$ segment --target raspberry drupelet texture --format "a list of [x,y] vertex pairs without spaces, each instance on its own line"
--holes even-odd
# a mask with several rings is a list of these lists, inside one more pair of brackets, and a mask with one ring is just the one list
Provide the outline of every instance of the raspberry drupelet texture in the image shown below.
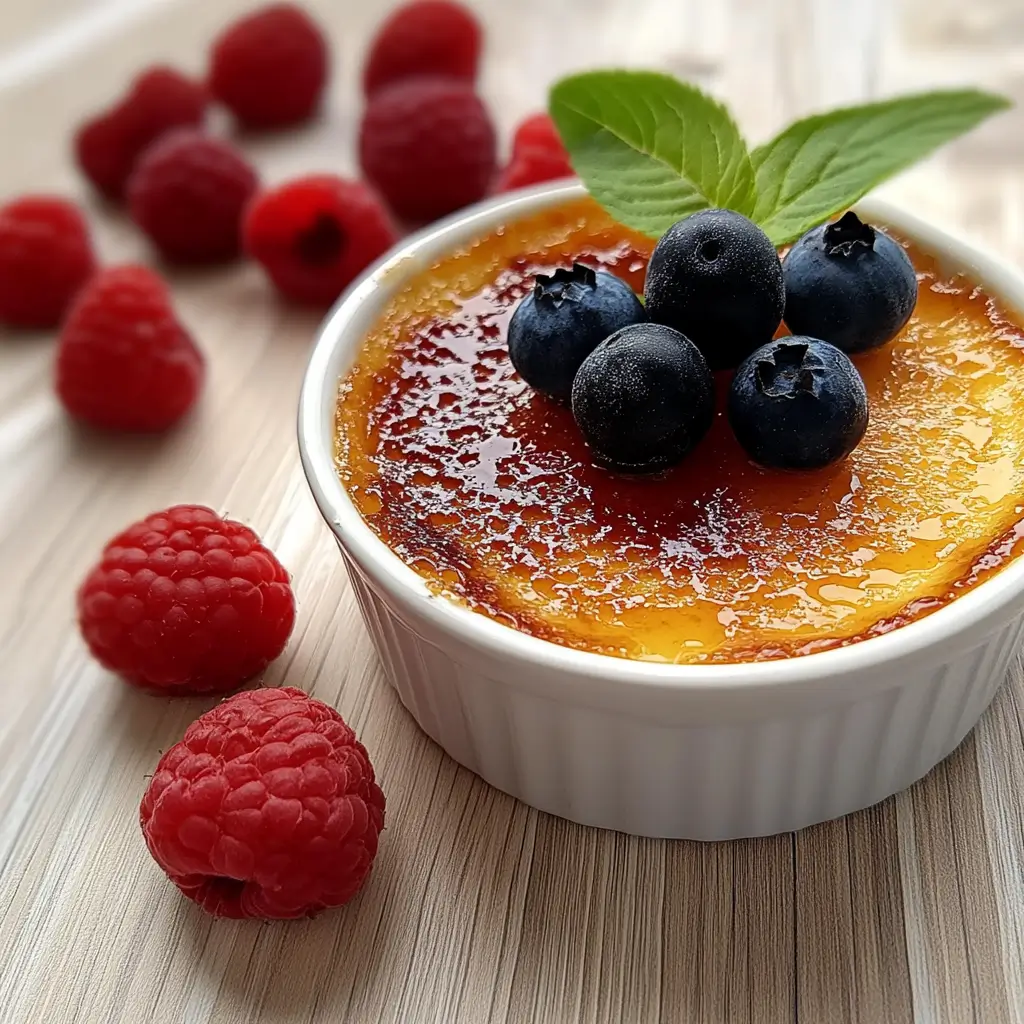
[[74,142],[77,161],[84,174],[101,193],[114,200],[122,199],[128,179],[141,153],[158,138],[175,128],[201,126],[204,120],[208,99],[205,87],[168,67],[156,66],[136,77],[126,96],[111,109],[84,123],[76,133]]
[[315,175],[293,181],[258,196],[247,212],[243,230],[246,253],[260,262],[281,294],[295,301],[329,306],[361,271],[391,247],[397,236],[389,217],[377,196],[364,184],[329,175]]
[[438,75],[474,82],[477,74],[482,36],[480,26],[473,14],[460,4],[444,0],[419,0],[399,8],[382,24],[372,44],[363,72],[364,91],[367,96],[396,81],[413,76]]
[[227,142],[187,129],[182,129],[164,136],[144,153],[131,176],[128,187],[128,199],[132,218],[168,261],[186,264],[201,264],[227,261],[237,256],[241,248],[241,223],[245,207],[259,186],[256,173],[240,153]]
[[141,803],[140,820],[145,840],[155,860],[184,895],[213,915],[235,918],[286,919],[304,917],[344,904],[363,886],[375,858],[384,821],[385,800],[364,747],[334,709],[293,687],[249,690],[233,696],[193,722],[180,741],[162,756]]
[[175,315],[167,287],[157,274],[145,267],[128,265],[101,270],[81,293],[63,325],[59,339],[56,366],[56,388],[59,397],[70,414],[99,428],[148,432],[163,431],[178,421],[194,404],[202,386],[205,366],[203,356]]
[[292,4],[282,3],[263,8],[229,26],[216,41],[212,49],[209,79],[211,91],[245,126],[256,129],[274,129],[306,121],[317,110],[329,73],[329,56],[327,44],[320,29],[305,12]]
[[67,200],[46,196],[26,196],[0,207],[0,322],[25,328],[52,328],[58,324],[77,293],[96,270],[96,265],[87,225],[78,208]]
[[399,217],[412,222],[428,221],[454,211],[485,196],[495,168],[495,134],[489,114],[469,84],[446,78],[411,78],[396,83],[371,97],[360,130],[359,147],[361,168]]
[[282,652],[293,627],[295,606],[287,572],[248,526],[222,518],[204,506],[180,505],[149,515],[112,538],[78,592],[78,621],[86,643],[99,662],[134,685],[168,695],[230,692],[259,673]]

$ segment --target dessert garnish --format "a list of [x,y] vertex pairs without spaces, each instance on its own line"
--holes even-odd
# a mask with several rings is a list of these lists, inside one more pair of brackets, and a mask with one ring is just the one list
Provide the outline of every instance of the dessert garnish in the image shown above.
[[78,167],[97,190],[112,201],[122,200],[133,167],[145,149],[167,132],[180,127],[201,127],[204,122],[210,97],[204,85],[170,67],[155,64],[133,79],[124,95],[113,107],[93,115],[78,127],[74,135],[73,146]]
[[[909,320],[917,298],[916,272],[900,244],[847,209],[876,185],[1010,104],[1003,97],[972,89],[936,91],[835,110],[798,120],[770,141],[750,151],[728,109],[697,88],[666,75],[639,71],[596,71],[567,77],[551,88],[549,108],[573,165],[595,200],[621,223],[658,239],[647,268],[644,313],[631,328],[615,322],[602,298],[621,296],[616,313],[640,308],[631,290],[606,273],[559,269],[550,278],[543,275],[512,317],[507,340],[512,362],[526,382],[556,399],[571,393],[573,414],[598,463],[620,471],[649,473],[680,461],[708,429],[713,415],[713,383],[709,370],[737,370],[729,392],[729,421],[740,443],[755,462],[769,468],[816,469],[846,456],[862,439],[868,423],[867,389],[847,354],[872,349],[892,340]],[[797,338],[772,339],[783,320]],[[798,239],[782,264],[776,248]]]
[[362,270],[389,249],[398,236],[388,212],[373,190],[361,182],[326,173],[300,177],[262,192],[248,205],[242,225],[243,245],[246,253],[262,265],[267,275],[283,296],[295,302],[329,306]]
[[240,124],[251,130],[279,129],[300,124],[310,119],[318,111],[330,74],[331,54],[327,34],[308,13],[294,3],[274,2],[248,13],[227,26],[213,43],[209,56],[208,86],[214,97],[230,111]]
[[97,260],[87,222],[80,208],[74,203],[57,196],[38,194],[24,196],[0,205],[0,324],[26,328],[53,328],[61,323],[77,294],[96,272]]
[[728,109],[695,86],[658,72],[601,69],[564,78],[552,87],[548,103],[573,164],[592,196],[622,223],[657,238],[677,221],[697,210],[720,206],[748,216],[780,247],[855,203],[877,185],[1011,104],[1004,97],[973,89],[941,90],[832,110],[799,119],[765,144],[749,149]]
[[515,129],[510,160],[500,174],[494,186],[494,192],[502,192],[561,178],[574,176],[574,172],[556,127],[549,114],[545,112],[527,116]]
[[917,295],[916,272],[904,248],[879,229],[863,223],[852,210],[839,220],[810,230],[791,247],[782,264],[786,295],[785,322],[792,331],[826,340],[850,354],[884,345],[898,333],[912,315]]
[[93,656],[108,670],[118,673],[130,684],[166,696],[230,693],[266,668],[283,651],[295,621],[295,600],[287,571],[254,531],[242,523],[222,517],[203,505],[178,505],[152,513],[122,530],[109,541],[78,590],[78,618],[82,635]]
[[497,138],[491,115],[471,83],[447,77],[435,76],[403,79],[373,94],[368,100],[360,127],[358,145],[359,162],[364,177],[379,193],[399,220],[410,222],[428,222],[482,199],[488,192],[495,175]]
[[241,250],[241,228],[245,210],[259,189],[258,174],[241,150],[227,140],[192,129],[178,129],[164,135],[145,151],[136,164],[127,185],[127,199],[132,220],[145,233],[164,259],[171,263],[186,265],[208,265],[230,261],[238,257]]
[[785,297],[782,268],[774,245],[759,227],[743,215],[729,210],[704,210],[677,222],[662,236],[652,253],[647,272],[645,293],[648,315],[652,320],[669,325],[696,343],[714,371],[735,367],[755,349],[770,340],[782,320]]
[[58,340],[54,380],[58,397],[67,412],[82,422],[106,430],[152,433],[165,431],[179,423],[199,399],[206,375],[206,358],[176,313],[168,283],[153,270],[136,264],[103,268],[83,287],[65,317]]
[[572,387],[572,409],[576,422],[598,460],[609,467],[630,473],[653,472],[679,462],[695,445],[711,426],[714,409],[713,381],[705,361],[695,344],[671,328],[660,324],[642,323],[625,327],[601,342],[582,364]]
[[626,282],[606,271],[599,271],[575,262],[571,270],[559,268],[551,276],[538,274],[532,291],[517,307],[508,327],[508,345],[510,358],[520,376],[536,389],[558,400],[569,400],[576,373],[584,359],[606,338],[622,328],[648,319],[644,307]]
[[483,28],[472,11],[452,0],[413,0],[392,11],[379,27],[372,41],[362,69],[363,91],[367,97],[400,81],[431,76],[460,80],[472,84],[477,77],[484,40]]
[[151,856],[183,894],[213,916],[241,919],[277,920],[310,917],[351,900],[369,876],[384,823],[386,801],[365,748],[335,709],[293,687],[262,687],[234,695],[200,716],[161,758],[143,796],[138,819]]
[[868,401],[864,382],[849,357],[834,346],[812,337],[788,336],[773,341],[754,352],[735,372],[728,395],[728,419],[740,444],[755,462],[772,469],[819,469],[849,454],[863,437],[868,423]]

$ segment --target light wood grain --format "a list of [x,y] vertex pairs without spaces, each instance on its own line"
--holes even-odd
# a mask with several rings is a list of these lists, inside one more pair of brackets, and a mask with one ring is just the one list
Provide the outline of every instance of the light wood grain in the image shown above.
[[[971,739],[915,789],[868,811],[791,836],[728,844],[664,843],[590,830],[537,813],[487,786],[451,761],[416,728],[383,680],[334,548],[305,489],[293,441],[294,401],[317,317],[281,307],[252,266],[173,276],[177,305],[211,358],[210,384],[198,416],[164,440],[101,437],[70,428],[50,394],[52,338],[0,334],[0,946],[0,1022],[496,1022],[908,1022],[1024,1022],[1024,674],[1019,666]],[[212,701],[166,701],[133,692],[89,662],[73,626],[73,586],[109,534],[138,515],[175,501],[203,501],[254,524],[294,574],[300,616],[291,644],[264,682],[297,684],[338,707],[366,741],[388,796],[388,826],[371,882],[350,906],[309,922],[270,924],[210,920],[180,897],[150,860],[137,830],[137,804],[156,759]],[[619,2],[615,0],[479,0],[490,41],[482,87],[503,130],[542,101],[548,80],[567,69],[600,64],[648,64],[694,77],[726,98],[755,140],[811,108],[936,83],[974,81],[1024,99],[1024,23],[1019,0],[779,0]],[[44,4],[0,4],[0,194],[55,188],[87,202],[107,260],[149,258],[145,246],[119,215],[95,205],[67,162],[68,124],[111,98],[130,73],[157,58],[199,71],[204,47],[215,28],[249,5],[243,0],[49,0]],[[1024,110],[1020,108],[887,187],[889,197],[1024,263]],[[340,64],[326,113],[317,125],[285,137],[241,140],[270,182],[304,169],[352,170],[360,53],[385,4],[317,0],[308,5],[329,26]]]

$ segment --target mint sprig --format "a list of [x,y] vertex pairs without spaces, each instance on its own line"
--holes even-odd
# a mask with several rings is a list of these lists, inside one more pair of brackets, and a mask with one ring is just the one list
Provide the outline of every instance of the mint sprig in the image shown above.
[[1004,97],[972,89],[935,91],[825,112],[796,121],[773,139],[750,153],[728,109],[695,87],[663,74],[638,71],[594,71],[568,77],[553,85],[548,106],[576,170],[595,199],[620,221],[655,238],[672,224],[698,210],[714,206],[730,208],[753,218],[777,245],[783,245],[862,198],[869,190],[1011,104]]

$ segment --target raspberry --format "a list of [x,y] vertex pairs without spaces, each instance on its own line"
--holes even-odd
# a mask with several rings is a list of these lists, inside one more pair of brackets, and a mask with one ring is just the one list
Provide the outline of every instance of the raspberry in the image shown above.
[[548,181],[573,176],[575,172],[566,157],[538,148],[524,150],[514,156],[499,177],[496,186],[496,191],[502,192]]
[[211,54],[210,87],[215,96],[245,125],[252,128],[277,128],[299,123],[309,118],[317,109],[329,72],[328,46],[320,29],[302,10],[291,4],[283,3],[269,6],[234,23],[216,40]]
[[495,190],[501,192],[574,175],[569,158],[553,121],[547,113],[537,113],[523,120],[516,129],[513,138],[511,159],[498,178]]
[[71,415],[103,428],[145,432],[165,430],[183,416],[196,400],[204,375],[204,359],[187,332],[176,319],[166,285],[152,270],[139,266],[121,266],[99,272],[79,296],[62,329],[57,351],[56,384],[59,397]]
[[75,295],[96,269],[87,224],[75,204],[59,198],[44,196],[25,196],[0,208],[0,321],[13,326],[50,329],[58,324]]
[[411,221],[428,221],[458,209],[485,196],[495,165],[495,134],[487,110],[469,85],[452,79],[420,78],[403,80],[375,94],[370,100],[362,122],[359,143],[361,165],[368,179],[378,188],[397,215]]
[[465,7],[447,0],[418,0],[397,9],[383,24],[374,39],[363,73],[364,92],[368,97],[382,87],[404,78],[423,75],[440,75],[473,82],[476,77],[481,44],[481,29],[475,17]]
[[254,689],[233,696],[199,718],[159,762],[141,803],[140,821],[149,852],[183,894],[213,915],[234,918],[288,919],[309,916],[347,902],[362,887],[373,865],[384,820],[385,800],[365,749],[335,709],[293,687]]
[[292,300],[324,305],[332,303],[352,279],[392,245],[397,237],[388,215],[373,192],[363,184],[326,174],[299,179],[263,194],[249,207],[243,230],[246,252],[261,263],[281,293]]
[[135,79],[128,94],[114,107],[82,125],[75,136],[75,151],[80,168],[99,191],[113,200],[121,199],[131,172],[139,156],[148,145],[172,129],[185,126],[200,126],[204,121],[208,95],[202,86],[171,68],[159,66],[148,70]]
[[79,626],[92,653],[104,667],[123,676],[131,684],[167,695],[230,692],[260,672],[282,652],[294,622],[294,600],[287,572],[252,530],[240,523],[223,519],[204,506],[179,505],[152,514],[113,537],[78,591]]
[[225,141],[182,128],[159,140],[143,154],[129,181],[128,198],[132,217],[167,259],[173,262],[199,264],[225,261],[238,256],[241,245],[241,223],[245,206],[258,187],[257,175],[237,150]]
[[538,112],[522,120],[514,131],[512,146],[512,154],[513,158],[528,150],[542,150],[555,155],[560,155],[568,159],[562,140],[552,119],[547,113]]

